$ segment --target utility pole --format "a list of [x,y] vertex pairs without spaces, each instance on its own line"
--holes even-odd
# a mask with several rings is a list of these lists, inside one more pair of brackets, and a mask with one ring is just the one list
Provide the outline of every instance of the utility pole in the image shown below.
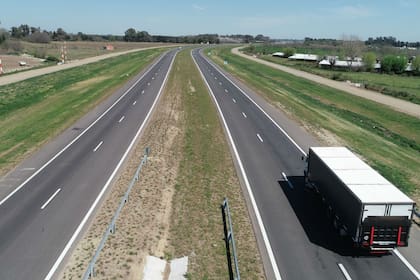
[[67,49],[66,42],[65,40],[61,49],[61,60],[62,64],[66,63],[67,59]]

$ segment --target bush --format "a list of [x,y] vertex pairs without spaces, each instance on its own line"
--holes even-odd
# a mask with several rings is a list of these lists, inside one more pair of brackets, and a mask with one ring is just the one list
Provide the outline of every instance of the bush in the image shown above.
[[289,48],[285,48],[283,51],[284,53],[284,57],[288,58],[289,57],[295,54],[296,52],[297,51],[293,48],[287,47]]
[[395,72],[393,73],[399,74],[403,73],[405,70],[407,65],[407,61],[406,57],[395,56],[391,55],[386,55],[381,62],[381,68],[383,72],[388,73]]
[[57,57],[53,56],[48,56],[45,58],[47,62],[59,62],[60,61]]
[[372,71],[374,69],[374,65],[376,60],[376,55],[372,52],[368,52],[363,55],[363,60],[364,66],[366,71]]

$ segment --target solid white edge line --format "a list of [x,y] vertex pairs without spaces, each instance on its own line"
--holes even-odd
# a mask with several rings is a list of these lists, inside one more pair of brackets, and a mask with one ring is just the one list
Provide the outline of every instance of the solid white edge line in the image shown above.
[[260,106],[247,94],[238,86],[221,71],[219,70],[219,66],[215,64],[206,57],[203,55],[202,57],[210,64],[225,78],[241,92],[261,111],[262,111],[265,116],[277,127],[292,143],[304,156],[307,156],[306,152],[294,141],[278,123],[274,121],[274,119],[264,111],[264,109]]
[[138,131],[124,154],[101,191],[89,210],[88,211],[68,242],[62,252],[59,256],[47,275],[43,280],[48,280],[52,278],[57,269],[79,234],[91,215],[104,194],[111,183],[117,172],[123,163],[129,152],[131,150],[137,139],[151,115],[158,101],[173,65],[175,57],[174,55],[171,62],[166,75],[156,98]]
[[210,86],[209,85],[197,63],[191,51],[191,55],[193,59],[195,64],[208,88],[211,95],[215,103],[223,124],[226,130],[227,135],[230,143],[231,143],[234,154],[237,161],[248,192],[250,197],[251,204],[254,210],[258,223],[267,251],[272,267],[276,280],[281,280],[281,278],[275,258],[263,222],[259,211],[249,182],[245,171],[240,157],[235,144],[231,135],[230,131],[220,107]]
[[261,142],[264,142],[261,136],[259,136],[261,135],[257,133],[256,135]]
[[225,92],[228,93],[228,91],[229,90],[225,89]]
[[58,188],[50,198],[42,205],[40,209],[43,210],[54,198],[61,190],[61,188]]
[[281,173],[284,179],[288,184],[291,189],[294,189],[294,187],[287,177],[287,175],[283,172]]
[[141,94],[145,94],[143,93],[146,91],[142,90]]
[[133,106],[138,102],[136,101],[134,101],[133,104]]
[[352,279],[349,274],[347,270],[346,269],[343,264],[339,263],[338,262],[338,266],[342,273],[346,279],[347,280],[352,280]]
[[236,101],[233,97],[232,100],[235,104],[236,102]]
[[0,206],[5,202],[17,192],[33,178],[37,175],[65,151],[81,137],[104,116],[122,99],[127,95],[129,91],[137,85],[152,68],[162,60],[166,53],[164,53],[142,76],[128,89],[104,112],[93,122],[81,133],[76,137],[68,144],[61,150],[56,154],[40,168],[29,177],[14,190],[2,200],[0,202]]
[[125,116],[122,116],[118,122],[121,123],[125,118]]
[[96,152],[103,143],[103,141],[101,141],[93,150],[93,152]]
[[407,267],[414,275],[417,279],[420,279],[420,274],[407,260],[397,249],[394,249],[393,251],[397,256]]
[[243,111],[242,113],[243,117],[246,118],[247,118],[247,116]]

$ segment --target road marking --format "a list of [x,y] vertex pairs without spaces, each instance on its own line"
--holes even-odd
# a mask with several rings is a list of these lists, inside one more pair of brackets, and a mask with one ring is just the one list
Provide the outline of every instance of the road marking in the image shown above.
[[79,139],[97,123],[101,119],[118,103],[128,94],[130,90],[134,88],[155,66],[163,59],[164,55],[162,55],[160,59],[153,64],[138,80],[130,87],[104,112],[94,121],[81,133],[78,135],[69,143],[49,160],[40,168],[29,177],[10,193],[4,199],[0,201],[0,206],[3,204],[31,180],[36,176],[65,151]]
[[236,101],[233,97],[232,100],[235,104],[236,102]]
[[283,172],[281,173],[284,179],[288,184],[291,189],[294,189],[294,187],[290,181],[288,180],[287,175]]
[[25,168],[19,169],[22,171],[29,171],[34,170],[37,168],[27,167],[29,168]]
[[229,90],[225,89],[225,92],[228,93],[228,91]]
[[147,85],[150,86],[150,82],[148,82]]
[[103,141],[102,141],[94,148],[93,152],[96,152],[103,143]]
[[192,56],[195,64],[211,95],[215,103],[223,124],[226,130],[227,135],[232,148],[244,181],[244,183],[248,192],[251,204],[255,213],[256,218],[258,223],[265,246],[267,250],[268,257],[270,260],[275,279],[280,280],[282,279],[280,275],[279,271],[274,255],[270,242],[257,205],[248,179],[240,157],[233,139],[219,104],[210,86],[204,76],[196,61],[196,59]]
[[126,158],[143,129],[145,125],[148,121],[158,101],[168,77],[174,61],[175,56],[174,56],[169,67],[158,93],[151,107],[142,124],[138,130],[135,136],[132,140],[129,146],[119,162],[101,191],[77,228],[61,253],[48,273],[44,279],[45,280],[50,280],[54,275],[56,271],[80,233],[104,194],[110,185],[116,174],[119,169]]
[[243,117],[246,118],[247,118],[247,116],[243,111],[242,113]]
[[262,142],[263,142],[263,140],[261,136],[259,136],[261,135],[257,133],[256,135],[258,139]]
[[156,79],[154,78],[156,77],[152,77],[152,80]]
[[339,263],[338,262],[338,266],[341,271],[346,279],[347,280],[352,280],[352,279],[349,274],[345,268],[343,264]]
[[144,94],[145,92],[145,90],[142,90],[141,94]]
[[273,118],[265,112],[263,108],[259,105],[247,94],[229,78],[222,72],[219,70],[218,66],[214,64],[205,57],[204,56],[204,60],[208,63],[213,66],[213,68],[221,74],[227,80],[240,91],[261,111],[262,111],[265,116],[281,131],[304,156],[307,156],[306,152],[294,141],[280,125],[276,122],[275,122]]
[[219,85],[222,85],[222,82],[219,82]]
[[133,107],[135,105],[137,101],[134,101],[133,103]]
[[119,123],[120,123],[124,120],[125,116],[122,116],[118,122]]
[[58,188],[50,198],[42,205],[40,209],[43,210],[54,198],[61,190],[61,188]]
[[393,251],[397,256],[407,267],[415,276],[418,279],[420,279],[420,274],[406,259],[397,249],[394,249]]
[[211,75],[213,75],[213,72],[211,72]]
[[215,80],[217,80],[217,77],[214,77]]

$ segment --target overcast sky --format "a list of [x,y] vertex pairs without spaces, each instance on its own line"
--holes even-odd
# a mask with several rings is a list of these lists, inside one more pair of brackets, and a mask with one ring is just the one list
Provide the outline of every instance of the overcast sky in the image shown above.
[[94,0],[58,0],[32,1],[28,0],[12,1],[3,0],[0,6],[0,27],[8,29],[12,26],[26,24],[48,30],[56,30],[59,26],[68,32],[75,33],[79,32],[94,34],[122,34],[130,27],[157,35],[186,35],[202,33],[267,35],[273,38],[282,38],[301,39],[305,37],[324,38],[340,38],[343,34],[356,35],[363,39],[379,36],[393,36],[402,41],[420,41],[420,0],[372,0],[356,1],[334,0],[261,0],[243,1],[225,0],[199,1],[175,0],[170,1],[156,0],[143,1],[139,0],[102,1]]

